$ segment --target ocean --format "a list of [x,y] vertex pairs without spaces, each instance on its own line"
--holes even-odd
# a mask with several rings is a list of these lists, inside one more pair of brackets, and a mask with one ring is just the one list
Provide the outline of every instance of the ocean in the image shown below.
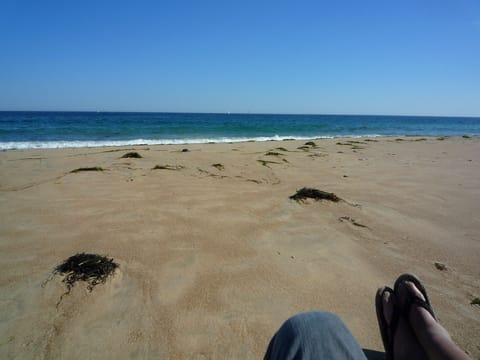
[[304,115],[268,114],[151,113],[93,112],[0,112],[0,150],[17,149],[79,147],[168,144],[182,144],[220,142],[263,141],[272,140],[344,137],[412,136],[480,136],[480,118],[468,117],[385,116],[365,115]]

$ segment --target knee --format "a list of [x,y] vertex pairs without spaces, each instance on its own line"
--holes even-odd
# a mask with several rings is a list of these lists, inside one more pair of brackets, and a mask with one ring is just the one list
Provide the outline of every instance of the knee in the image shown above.
[[287,322],[295,326],[299,324],[305,325],[306,324],[318,324],[320,323],[324,325],[342,323],[342,320],[336,315],[332,313],[324,311],[310,311],[306,312],[300,313],[288,319]]

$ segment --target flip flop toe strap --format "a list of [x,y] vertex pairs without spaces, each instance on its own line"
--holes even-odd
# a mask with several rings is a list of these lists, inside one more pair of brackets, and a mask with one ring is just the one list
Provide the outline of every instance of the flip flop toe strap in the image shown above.
[[430,304],[425,301],[417,296],[415,295],[411,295],[408,299],[403,308],[403,314],[408,320],[412,306],[415,305],[422,307],[430,313],[435,320],[436,318],[433,309]]

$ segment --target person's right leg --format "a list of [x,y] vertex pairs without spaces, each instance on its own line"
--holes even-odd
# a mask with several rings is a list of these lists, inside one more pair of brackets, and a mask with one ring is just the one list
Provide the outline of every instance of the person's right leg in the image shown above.
[[[470,359],[453,341],[450,337],[446,329],[441,326],[433,316],[424,308],[414,304],[410,309],[409,314],[406,315],[413,331],[422,347],[428,355],[429,359]],[[425,299],[421,292],[417,289],[413,283],[409,281],[405,281],[400,284],[397,295],[401,307],[403,303],[405,303],[409,292],[415,295],[425,301]]]
[[[399,316],[395,329],[390,328],[391,332],[388,337],[393,337],[393,353],[391,357],[396,360],[418,360],[427,358],[426,354],[417,339],[409,325],[407,320],[403,316]],[[382,298],[383,314],[385,319],[390,327],[395,311],[399,311],[396,307],[396,298],[394,294],[385,291]]]
[[353,336],[339,317],[331,313],[316,311],[312,311],[299,314],[287,320],[281,327],[271,340],[264,358],[266,360],[283,359],[359,359],[366,360],[365,355]]

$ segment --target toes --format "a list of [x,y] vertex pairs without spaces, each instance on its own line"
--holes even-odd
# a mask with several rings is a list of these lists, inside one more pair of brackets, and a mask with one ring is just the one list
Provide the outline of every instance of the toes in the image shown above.
[[388,291],[383,292],[382,300],[383,314],[386,321],[389,327],[391,323],[393,318],[394,308],[394,303],[395,299],[394,298],[394,294]]
[[404,285],[408,290],[409,291],[414,294],[419,298],[424,301],[426,300],[420,290],[416,287],[414,283],[410,281],[406,281],[405,280]]
[[424,301],[426,300],[420,290],[416,287],[414,283],[410,281],[404,281],[399,284],[397,294],[400,305],[403,306],[407,300],[409,294],[414,295]]

